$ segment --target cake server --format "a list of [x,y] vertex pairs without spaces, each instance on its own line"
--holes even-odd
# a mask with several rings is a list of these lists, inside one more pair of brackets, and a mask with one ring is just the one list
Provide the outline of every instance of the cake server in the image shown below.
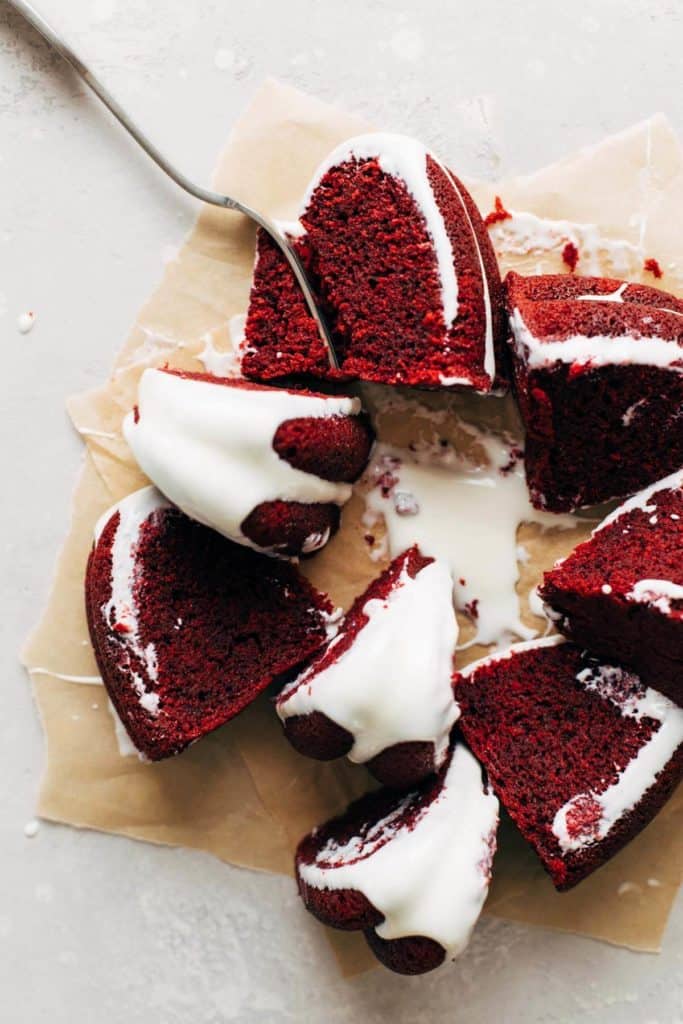
[[210,191],[192,182],[169,162],[145,134],[132,120],[97,77],[33,6],[25,0],[7,0],[10,6],[17,11],[76,72],[151,159],[182,189],[202,202],[242,213],[266,232],[282,252],[292,270],[304,296],[309,311],[315,322],[326,349],[331,368],[338,368],[339,364],[327,325],[319,307],[305,270],[292,244],[276,222],[236,198]]

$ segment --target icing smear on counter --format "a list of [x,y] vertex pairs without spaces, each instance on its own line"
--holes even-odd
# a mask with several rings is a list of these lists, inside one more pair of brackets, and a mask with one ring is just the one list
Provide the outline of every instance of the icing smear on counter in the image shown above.
[[[458,629],[452,603],[452,581],[448,566],[436,561],[422,568],[413,578],[404,570],[387,598],[367,600],[362,610],[369,619],[359,630],[350,646],[333,661],[318,671],[315,662],[283,690],[275,706],[280,719],[320,712],[352,734],[355,741],[347,756],[353,762],[364,763],[394,744],[412,741],[433,742],[437,768],[442,764],[447,752],[450,729],[458,717],[458,709],[453,700],[451,680]],[[325,658],[344,637],[342,631],[324,652]]]
[[[416,543],[423,553],[445,563],[451,570],[456,609],[468,613],[476,628],[476,636],[469,644],[508,644],[512,636],[531,639],[537,632],[521,623],[516,585],[519,578],[517,554],[517,529],[522,522],[536,523],[545,528],[574,528],[577,524],[575,517],[556,515],[534,509],[530,503],[519,446],[500,437],[477,430],[478,439],[486,454],[489,465],[474,464],[449,446],[415,445],[410,450],[379,443],[362,481],[366,506],[365,524],[370,527],[374,521],[385,520],[389,553],[392,559]],[[405,509],[409,495],[412,509],[407,515]]]
[[598,226],[594,224],[544,218],[530,212],[509,210],[509,216],[491,225],[488,230],[496,252],[501,256],[512,256],[539,255],[552,252],[561,255],[568,243],[575,246],[579,254],[580,272],[586,275],[605,276],[605,259],[618,277],[638,277],[642,270],[645,254],[641,243],[635,244],[622,239],[613,239],[602,234]]
[[683,709],[652,688],[644,688],[637,677],[616,666],[600,665],[586,668],[577,674],[576,680],[588,690],[613,703],[623,716],[638,720],[645,718],[654,720],[659,725],[632,760],[619,772],[617,781],[600,792],[591,791],[575,795],[558,810],[553,821],[552,830],[563,852],[577,851],[603,839],[621,818],[636,806],[683,741]]
[[[127,415],[122,431],[140,467],[159,489],[191,518],[218,531],[231,540],[262,551],[242,532],[242,524],[258,505],[276,500],[343,505],[351,495],[351,485],[332,482],[290,466],[273,448],[273,438],[282,422],[301,417],[321,418],[356,414],[361,410],[358,398],[326,397],[275,389],[245,389],[181,376],[150,368],[142,374],[138,391],[138,411]],[[320,547],[325,539],[321,534],[310,541]]]
[[445,949],[448,960],[457,956],[466,946],[487,894],[498,823],[498,799],[483,787],[480,766],[463,744],[457,743],[438,795],[407,824],[400,823],[417,795],[409,793],[388,816],[372,825],[362,837],[352,837],[343,847],[331,839],[312,863],[298,863],[298,873],[305,884],[320,889],[354,889],[361,892],[385,918],[374,930],[385,940],[417,935],[432,939]]
[[228,333],[231,345],[229,349],[217,348],[215,341],[216,331],[209,331],[201,337],[204,347],[197,357],[204,367],[206,372],[218,377],[236,378],[240,376],[241,348],[245,340],[246,313],[241,313],[231,317],[228,322]]

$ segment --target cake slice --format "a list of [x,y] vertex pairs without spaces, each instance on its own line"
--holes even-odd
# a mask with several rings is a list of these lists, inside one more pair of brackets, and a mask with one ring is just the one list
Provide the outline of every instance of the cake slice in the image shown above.
[[578,643],[603,656],[626,664],[639,674],[645,683],[655,687],[683,707],[683,474],[682,470],[644,490],[626,502],[605,519],[588,539],[545,575],[540,594],[559,630]]
[[241,371],[249,378],[269,380],[297,375],[334,376],[431,388],[464,388],[490,392],[496,377],[496,352],[503,353],[506,330],[501,285],[494,252],[476,206],[462,183],[422,144],[404,136],[382,133],[359,136],[343,143],[329,155],[315,173],[304,199],[299,220],[290,228],[296,248],[314,281],[329,323],[340,364],[340,373],[330,373],[327,355],[293,277],[280,252],[264,234],[259,235]]
[[454,679],[454,693],[461,710],[459,726],[471,750],[480,759],[495,792],[526,840],[531,844],[558,890],[568,890],[607,861],[651,821],[683,776],[683,711],[626,669],[592,656],[559,636],[514,645],[508,652],[476,661]]
[[534,506],[552,511],[565,511],[629,495],[683,466],[683,301],[657,289],[610,279],[557,275],[526,277],[511,272],[506,279],[516,394],[527,433],[525,456],[527,479]]
[[364,763],[382,783],[397,787],[410,787],[439,768],[447,755],[449,734],[458,714],[451,690],[452,666],[458,632],[452,601],[453,582],[447,565],[422,556],[416,546],[401,555],[356,599],[339,631],[294,681],[285,687],[275,704],[289,740],[300,753],[324,760],[346,755],[355,763]]
[[326,925],[346,930],[363,930],[371,949],[384,965],[402,974],[419,974],[439,966],[445,959],[453,959],[466,947],[488,891],[498,823],[498,801],[484,784],[480,767],[462,743],[456,742],[439,774],[403,796],[388,790],[371,793],[352,804],[344,814],[304,837],[297,850],[295,867],[300,894],[307,909]]
[[154,761],[176,754],[244,709],[273,681],[281,682],[325,641],[333,609],[326,597],[314,589],[291,564],[265,556],[233,543],[182,514],[151,486],[135,492],[103,515],[96,528],[95,543],[88,562],[85,586],[86,608],[91,639],[102,678],[116,710],[136,749],[148,759]]
[[137,405],[124,421],[124,434],[138,463],[154,484],[187,515],[223,534],[228,539],[268,553],[289,556],[313,553],[323,547],[340,526],[340,507],[351,497],[351,483],[364,471],[374,436],[356,398],[266,387],[248,382],[174,370],[145,369],[139,384]]

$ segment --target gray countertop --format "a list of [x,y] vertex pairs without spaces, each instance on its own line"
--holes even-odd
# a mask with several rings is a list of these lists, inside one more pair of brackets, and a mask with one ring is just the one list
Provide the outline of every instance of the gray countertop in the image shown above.
[[[300,908],[290,881],[227,867],[206,856],[43,824],[34,838],[26,838],[44,755],[40,726],[15,651],[36,618],[68,520],[70,495],[82,453],[64,413],[64,396],[100,383],[137,310],[159,278],[162,262],[188,229],[197,208],[161,177],[32,34],[0,4],[0,342],[3,356],[0,455],[3,490],[0,730],[2,757],[0,952],[1,1019],[9,1024],[136,1024],[213,1024],[219,1022],[462,1022],[481,1024],[583,1021],[587,1024],[674,1024],[683,1020],[683,900],[677,902],[660,956],[641,955],[574,937],[484,919],[467,953],[447,971],[419,979],[403,979],[378,970],[349,983],[341,982],[318,927]],[[389,0],[220,2],[216,0],[37,0],[168,153],[190,174],[205,182],[233,121],[262,78],[271,74],[363,114],[374,124],[420,136],[466,175],[491,178],[532,169],[661,109],[683,134],[683,94],[680,76],[683,6],[673,0],[519,0],[514,4],[482,0],[392,4]],[[19,334],[16,317],[30,308],[37,314],[32,332]]]

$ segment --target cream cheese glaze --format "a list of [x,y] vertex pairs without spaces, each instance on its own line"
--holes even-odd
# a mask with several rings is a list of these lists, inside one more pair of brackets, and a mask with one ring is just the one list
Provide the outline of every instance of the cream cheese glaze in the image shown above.
[[[320,712],[352,734],[355,742],[348,756],[353,762],[364,763],[394,744],[410,741],[434,742],[436,766],[441,766],[446,755],[450,730],[458,715],[451,688],[452,665],[458,633],[452,602],[452,580],[448,565],[433,561],[412,577],[404,571],[388,598],[368,600],[363,609],[369,620],[358,632],[351,646],[326,668],[316,674],[315,662],[283,691],[276,705],[280,719]],[[341,635],[331,643],[329,650],[341,639]]]
[[[95,542],[97,543],[106,524],[118,513],[118,519],[112,545],[111,595],[107,603],[102,606],[101,613],[105,621],[111,626],[116,625],[119,641],[124,644],[130,656],[143,665],[149,681],[156,682],[158,674],[157,654],[153,644],[143,645],[139,635],[139,627],[134,589],[136,581],[136,555],[142,526],[154,513],[169,507],[169,502],[153,487],[146,487],[129,495],[102,515],[95,526]],[[131,680],[141,706],[151,715],[159,714],[159,697],[153,690],[148,690],[145,681],[130,664]]]
[[[314,863],[297,865],[300,876],[307,885],[321,889],[354,889],[360,891],[384,916],[384,921],[376,927],[377,935],[387,940],[411,936],[425,936],[442,945],[449,959],[456,957],[466,946],[487,894],[498,823],[498,801],[491,791],[483,788],[481,767],[464,745],[457,743],[439,794],[410,825],[400,825],[400,815],[410,801],[410,795],[386,818],[376,823],[361,840],[353,839],[343,847],[330,842],[319,853]],[[388,831],[393,829],[399,826],[387,841],[383,841]]]
[[669,369],[683,374],[683,345],[679,344],[678,339],[644,335],[638,336],[627,334],[621,336],[575,335],[555,340],[540,340],[528,327],[519,311],[516,307],[511,314],[509,320],[517,353],[530,369],[548,366],[555,363],[586,364],[597,367],[603,366],[632,364]]
[[[351,485],[331,482],[295,468],[281,458],[273,448],[273,438],[280,424],[294,418],[356,415],[361,409],[357,398],[316,396],[276,389],[238,388],[203,380],[190,379],[156,369],[146,369],[141,378],[138,393],[138,416],[129,413],[124,422],[124,435],[140,467],[163,493],[190,517],[243,545],[258,548],[242,531],[242,523],[259,504],[279,500],[306,503],[345,503],[351,495]],[[322,546],[326,538],[322,535],[312,538],[310,550]]]

